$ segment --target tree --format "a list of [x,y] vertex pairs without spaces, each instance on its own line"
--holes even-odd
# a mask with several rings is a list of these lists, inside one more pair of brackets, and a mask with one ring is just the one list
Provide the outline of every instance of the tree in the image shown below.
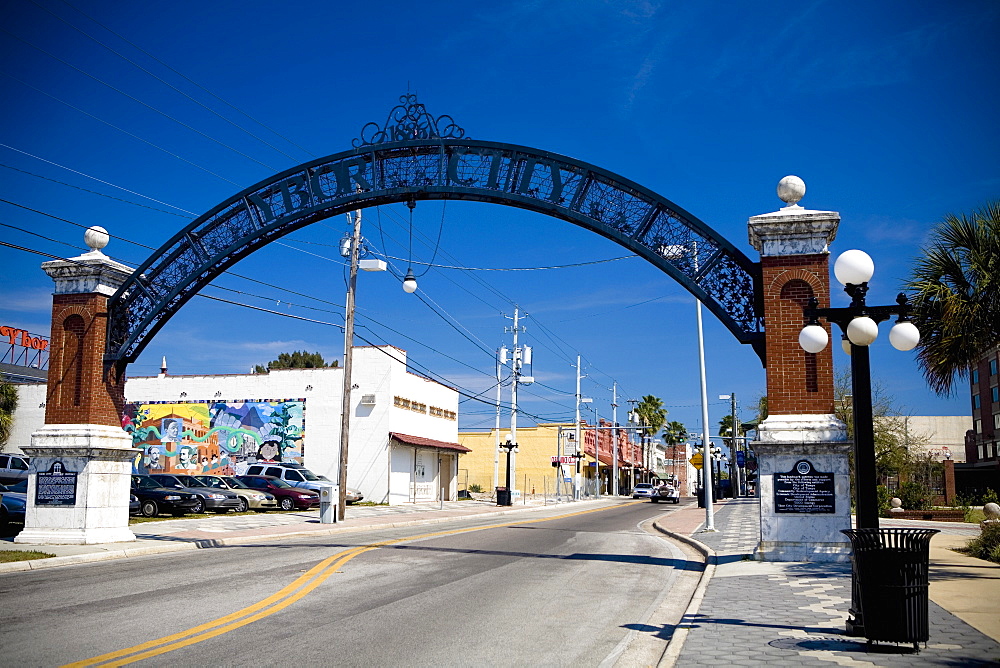
[[[895,404],[895,399],[887,392],[882,384],[876,380],[872,382],[872,409],[876,467],[876,475],[880,484],[886,484],[890,477],[913,475],[920,458],[914,454],[915,448],[928,443],[929,437],[910,432],[907,417]],[[834,377],[835,415],[846,424],[849,437],[853,440],[854,434],[851,377],[850,368],[842,367]]]
[[285,353],[281,353],[276,360],[269,362],[266,366],[256,365],[254,369],[254,374],[265,373],[271,370],[281,369],[318,368],[337,367],[340,361],[336,360],[331,364],[326,363],[320,353],[308,353],[305,351],[296,351],[291,354]]
[[688,437],[686,428],[682,423],[675,421],[667,423],[662,434],[667,445],[678,445],[684,442]]
[[640,401],[635,408],[635,412],[639,418],[638,422],[643,428],[643,432],[648,436],[652,436],[660,432],[666,422],[668,411],[663,406],[661,399],[652,395],[646,395]]
[[925,255],[917,261],[905,288],[913,292],[914,311],[913,320],[922,335],[917,351],[918,362],[930,387],[939,394],[950,394],[955,388],[956,379],[968,377],[969,368],[1000,340],[1000,201],[992,201],[968,216],[950,214],[933,230]]
[[0,381],[0,448],[7,443],[12,431],[14,415],[18,402],[18,395],[17,388],[13,383],[6,381]]

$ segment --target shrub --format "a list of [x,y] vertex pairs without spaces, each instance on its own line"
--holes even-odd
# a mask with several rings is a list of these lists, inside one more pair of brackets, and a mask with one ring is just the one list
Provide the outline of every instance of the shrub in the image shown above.
[[991,488],[983,494],[982,499],[982,505],[989,503],[999,503],[997,491]]
[[468,485],[468,491],[474,493],[482,493],[482,489],[481,485],[475,483]]
[[900,487],[898,496],[902,502],[902,507],[906,510],[925,510],[930,508],[930,501],[931,493],[925,486],[916,482],[911,481],[903,483]]
[[966,546],[965,552],[974,557],[995,562],[1000,563],[1000,524],[993,524],[985,526],[980,536],[969,541]]
[[877,493],[878,515],[881,517],[889,517],[890,515],[891,502],[892,495],[888,488],[884,485],[877,485]]

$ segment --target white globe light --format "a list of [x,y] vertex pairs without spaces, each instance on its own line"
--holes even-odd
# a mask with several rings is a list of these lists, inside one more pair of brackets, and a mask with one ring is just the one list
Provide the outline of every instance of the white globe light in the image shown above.
[[851,342],[860,346],[867,346],[874,342],[878,335],[878,326],[872,319],[866,316],[854,318],[849,324],[847,330],[847,335]]
[[834,271],[837,280],[844,285],[866,283],[872,278],[874,271],[874,262],[868,254],[860,250],[848,250],[841,254],[835,262]]
[[841,341],[842,349],[847,355],[851,355],[852,353],[850,340],[846,338],[842,338]]
[[409,269],[403,281],[402,286],[404,292],[412,294],[417,290],[417,282],[411,268]]
[[904,321],[896,323],[890,331],[889,336],[890,342],[895,349],[902,351],[908,351],[913,349],[920,342],[920,333],[916,326],[911,322]]
[[810,353],[819,353],[826,347],[829,337],[827,332],[821,325],[808,325],[801,330],[799,337],[799,344],[802,349]]

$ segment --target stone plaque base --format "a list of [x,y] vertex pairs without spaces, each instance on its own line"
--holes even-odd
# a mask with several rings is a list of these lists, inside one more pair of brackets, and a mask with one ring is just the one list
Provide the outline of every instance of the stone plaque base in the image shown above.
[[129,516],[128,507],[132,462],[139,451],[133,449],[131,436],[116,426],[76,425],[46,425],[32,434],[30,446],[21,449],[31,458],[31,473],[46,472],[54,469],[76,473],[75,503],[71,505],[36,504],[36,498],[46,499],[47,490],[37,490],[38,475],[29,475],[25,528],[14,539],[14,543],[35,544],[91,544],[134,541],[135,537],[128,526]]
[[[755,553],[758,559],[768,561],[838,562],[850,561],[851,543],[840,531],[851,527],[850,483],[848,455],[851,447],[850,442],[801,442],[797,443],[772,441],[752,443],[758,458],[759,478],[758,482],[761,514],[761,541]],[[810,510],[810,499],[805,498],[789,501],[787,489],[782,489],[791,470],[807,461],[813,470],[833,475],[833,501],[826,496],[814,503],[823,513]],[[803,493],[806,498],[811,491],[807,484]],[[776,496],[776,478],[781,482]]]

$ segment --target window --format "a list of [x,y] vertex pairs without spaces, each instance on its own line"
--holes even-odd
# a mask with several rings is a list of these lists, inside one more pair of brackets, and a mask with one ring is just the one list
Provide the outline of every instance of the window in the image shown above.
[[981,434],[982,432],[982,421],[977,419],[974,424],[975,424],[975,433],[977,434]]
[[971,376],[971,383],[976,386],[979,382],[979,374],[978,369],[972,371]]
[[997,374],[998,370],[998,364],[997,360],[990,360],[989,365],[990,375],[992,376]]
[[974,410],[978,410],[980,407],[980,395],[976,394],[977,395],[973,395],[972,402],[973,411]]
[[996,386],[991,388],[991,397],[993,402],[997,402],[1000,401],[1000,387]]
[[1000,429],[1000,413],[996,413],[998,414],[994,414],[993,418],[994,426],[995,429]]

